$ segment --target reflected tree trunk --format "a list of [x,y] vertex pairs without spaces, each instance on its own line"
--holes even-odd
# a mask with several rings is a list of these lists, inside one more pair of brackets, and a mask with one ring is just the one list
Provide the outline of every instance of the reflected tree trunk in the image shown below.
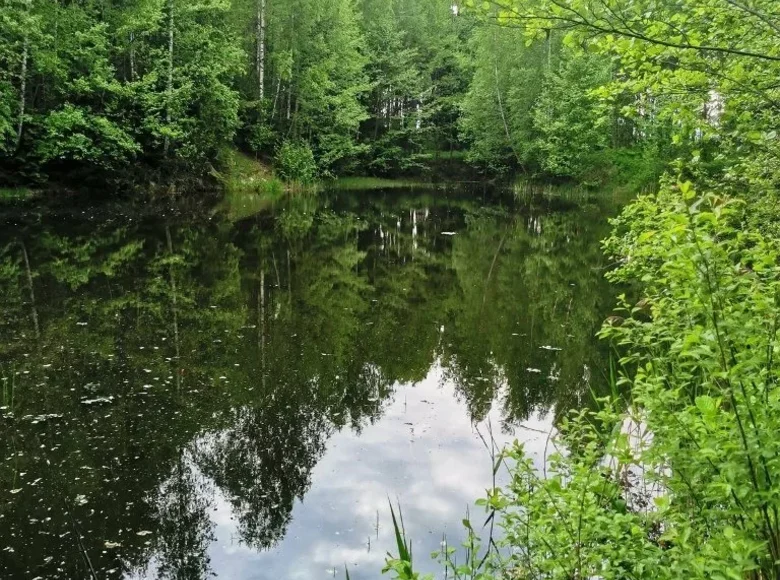
[[272,252],[272,262],[274,269],[276,278],[276,282],[277,288],[281,289],[281,284],[280,275],[275,256],[275,252]]
[[[169,264],[169,277],[172,295],[172,308],[175,352],[176,364],[175,373],[177,391],[181,391],[180,346],[178,320],[178,311],[177,286],[175,281],[173,263]],[[170,228],[167,224],[165,229],[168,252],[171,259],[174,255]]]
[[265,313],[266,309],[265,284],[265,268],[263,267],[260,274],[260,281],[258,305],[258,322],[259,344],[261,356],[261,383],[264,392],[266,381],[265,357],[266,343],[266,317]]
[[287,254],[287,272],[288,280],[287,278],[288,294],[288,300],[290,305],[292,305],[292,290],[291,285],[292,287],[291,268],[291,260],[290,251],[288,247]]
[[40,339],[40,332],[39,321],[33,283],[33,278],[28,253],[24,242],[20,242],[24,261],[30,301],[31,305],[31,313],[36,339]]
[[483,291],[482,309],[486,305],[487,294],[490,283],[498,258],[509,233],[509,229],[508,227],[505,233],[504,233],[496,250],[485,282],[484,293]]

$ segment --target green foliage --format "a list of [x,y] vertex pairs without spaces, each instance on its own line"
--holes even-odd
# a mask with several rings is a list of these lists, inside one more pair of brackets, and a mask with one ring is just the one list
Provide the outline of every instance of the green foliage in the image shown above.
[[423,162],[422,145],[420,141],[420,133],[411,129],[390,130],[373,142],[367,153],[364,165],[372,175],[389,176],[396,176],[423,171],[426,167]]
[[757,0],[752,5],[711,0],[609,2],[505,0],[457,3],[419,0],[294,0],[285,3],[256,0],[107,0],[101,3],[4,0],[0,28],[0,143],[3,179],[13,183],[55,175],[81,182],[83,177],[170,180],[180,173],[208,176],[223,147],[231,145],[269,157],[287,141],[309,143],[321,176],[362,172],[380,175],[423,171],[426,149],[462,154],[472,163],[493,174],[515,170],[594,183],[625,173],[610,152],[633,148],[662,163],[678,157],[695,162],[698,179],[708,173],[710,189],[720,180],[731,193],[757,188],[772,192],[778,172],[776,163],[777,87],[772,84],[780,66],[771,1]]
[[458,147],[457,126],[460,98],[467,88],[469,73],[461,56],[464,43],[470,34],[471,19],[454,18],[451,6],[446,2],[421,2],[414,0],[366,0],[362,5],[368,60],[366,69],[371,83],[371,93],[364,99],[371,118],[364,123],[363,136],[372,142],[364,165],[373,174],[386,175],[391,172],[406,172],[420,168],[419,152],[424,148],[449,150]]
[[612,183],[632,193],[657,189],[658,183],[666,168],[667,162],[663,155],[649,147],[639,146],[628,148],[607,148],[584,155],[582,159],[578,161],[581,167],[577,180],[585,186],[595,186],[607,183]]
[[609,82],[612,64],[609,58],[561,44],[560,35],[528,39],[522,29],[486,27],[477,30],[472,40],[473,79],[462,104],[463,114],[460,123],[462,137],[469,145],[469,160],[493,172],[503,172],[517,167],[530,171],[558,177],[584,178],[592,156],[612,145],[612,125],[618,121],[613,111],[604,107],[591,91]]
[[143,175],[133,164],[156,167],[167,165],[194,171],[203,171],[202,161],[213,160],[220,145],[231,140],[237,125],[238,93],[229,85],[241,67],[242,54],[231,35],[226,18],[230,8],[228,2],[200,0],[194,2],[139,0],[95,4],[6,0],[0,24],[0,35],[5,39],[0,54],[0,139],[7,154],[13,153],[16,167],[27,173],[36,172],[83,175],[85,169],[105,178],[118,172],[120,176]]
[[317,166],[314,158],[314,154],[308,144],[301,142],[285,141],[279,149],[275,158],[275,168],[281,178],[288,181],[295,181],[304,183],[308,183],[312,181],[316,175],[317,171]]
[[322,184],[327,188],[331,188],[340,191],[365,191],[395,189],[411,189],[415,188],[430,189],[434,185],[426,181],[418,181],[398,179],[387,179],[371,177],[344,177]]
[[0,152],[5,153],[11,150],[14,137],[15,137],[15,129],[13,115],[13,88],[10,82],[0,78]]
[[564,55],[558,69],[549,71],[545,76],[543,87],[531,113],[533,127],[536,133],[536,140],[531,146],[533,153],[537,155],[542,172],[557,176],[580,177],[588,168],[588,155],[606,148],[610,137],[608,130],[610,119],[597,108],[595,100],[590,94],[590,90],[608,82],[610,77],[610,62],[598,56],[587,54]]
[[[363,32],[355,3],[349,0],[295,0],[291,2],[268,3],[267,22],[267,47],[265,100],[257,105],[260,114],[251,119],[248,131],[252,139],[252,146],[270,152],[274,143],[284,140],[307,141],[315,154],[318,168],[324,173],[341,170],[350,165],[362,150],[355,138],[366,115],[361,99],[370,88],[365,73],[366,60],[363,54]],[[262,139],[255,138],[256,130],[251,125],[256,124],[269,127],[276,137],[273,141],[264,129]],[[256,24],[256,1],[252,0],[244,22]]]
[[492,172],[504,172],[515,163],[523,163],[530,160],[526,148],[531,138],[532,132],[530,112],[538,95],[542,74],[543,51],[541,45],[526,47],[521,34],[514,30],[485,27],[477,30],[472,40],[474,74],[468,91],[462,102],[463,115],[460,120],[461,137],[469,144],[468,159]]
[[50,112],[42,122],[44,133],[38,142],[36,153],[44,162],[56,161],[74,161],[90,163],[110,167],[129,162],[140,150],[139,146],[126,132],[106,118],[92,114],[68,104],[63,109]]

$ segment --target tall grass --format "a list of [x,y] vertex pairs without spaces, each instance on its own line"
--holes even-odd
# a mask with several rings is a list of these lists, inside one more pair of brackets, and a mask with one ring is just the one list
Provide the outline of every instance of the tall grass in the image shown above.
[[400,505],[398,507],[398,518],[391,502],[389,500],[392,521],[396,544],[397,556],[393,556],[388,553],[383,574],[392,571],[397,579],[402,580],[420,580],[430,578],[430,575],[422,576],[414,570],[411,540],[407,536]]
[[284,183],[274,175],[270,167],[258,160],[231,148],[225,148],[220,152],[219,159],[220,171],[215,175],[225,188],[226,195],[240,194],[244,195],[253,194],[268,197],[281,196],[285,189]]
[[585,202],[594,195],[593,191],[579,184],[571,183],[556,184],[547,182],[543,182],[521,178],[516,181],[512,185],[512,190],[516,199],[524,201],[528,201],[534,198],[541,198],[549,200],[558,200],[571,201],[577,203]]
[[372,177],[344,177],[333,180],[323,182],[322,186],[328,189],[343,190],[341,191],[364,190],[392,189],[405,188],[420,188],[429,189],[435,187],[433,183],[403,179],[388,179]]

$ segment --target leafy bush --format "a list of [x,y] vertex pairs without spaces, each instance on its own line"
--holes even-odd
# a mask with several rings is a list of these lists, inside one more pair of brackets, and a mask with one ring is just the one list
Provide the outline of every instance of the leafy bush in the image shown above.
[[289,181],[295,181],[307,183],[313,181],[317,173],[317,167],[312,150],[305,142],[299,142],[285,141],[279,149],[275,157],[275,169],[277,174],[283,179]]
[[655,188],[667,162],[664,157],[649,147],[634,147],[632,148],[603,149],[589,153],[583,156],[581,168],[576,176],[577,181],[586,186],[601,186],[608,183],[623,186],[634,193],[651,187]]
[[44,134],[37,144],[37,153],[43,161],[63,160],[82,162],[107,167],[123,164],[133,158],[140,150],[140,146],[119,126],[107,118],[94,114],[90,111],[68,104],[59,110],[53,111],[45,118],[43,125]]

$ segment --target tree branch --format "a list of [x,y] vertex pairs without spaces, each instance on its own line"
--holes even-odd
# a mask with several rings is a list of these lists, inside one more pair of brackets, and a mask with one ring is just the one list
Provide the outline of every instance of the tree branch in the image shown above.
[[537,21],[551,23],[558,23],[563,22],[576,27],[591,29],[603,34],[611,34],[631,38],[652,44],[683,50],[726,54],[775,62],[780,62],[780,56],[770,55],[742,49],[721,46],[698,44],[687,42],[675,42],[654,37],[627,27],[622,29],[607,20],[602,24],[590,20],[578,11],[555,0],[549,0],[553,5],[566,12],[574,15],[570,17],[549,13],[545,14],[521,13],[511,8],[512,15],[502,17],[522,21]]

